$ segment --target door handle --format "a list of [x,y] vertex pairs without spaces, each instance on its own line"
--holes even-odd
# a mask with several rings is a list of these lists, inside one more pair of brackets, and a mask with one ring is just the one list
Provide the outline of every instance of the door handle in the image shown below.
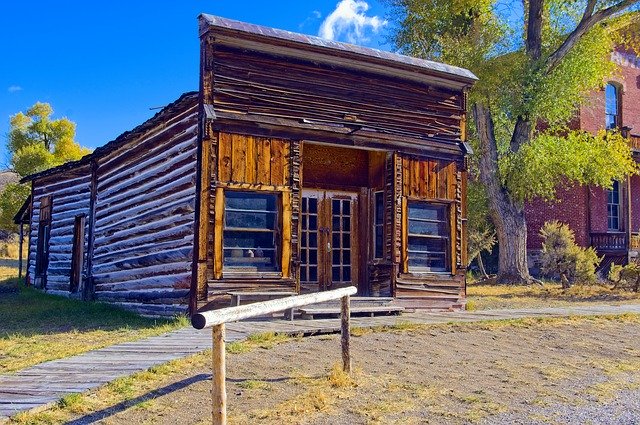
[[332,250],[331,245],[328,241],[327,246],[327,253],[330,253]]

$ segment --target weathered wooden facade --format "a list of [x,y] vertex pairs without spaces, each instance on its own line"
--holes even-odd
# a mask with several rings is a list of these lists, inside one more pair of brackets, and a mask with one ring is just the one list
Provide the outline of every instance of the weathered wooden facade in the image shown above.
[[80,160],[27,178],[33,183],[29,276],[34,285],[61,293],[76,293],[95,299],[115,302],[147,314],[164,314],[228,304],[230,291],[318,291],[355,284],[363,296],[393,296],[396,302],[409,307],[448,309],[464,305],[466,240],[465,95],[475,76],[466,70],[432,62],[204,15],[200,16],[201,68],[199,93],[187,93],[144,124]]

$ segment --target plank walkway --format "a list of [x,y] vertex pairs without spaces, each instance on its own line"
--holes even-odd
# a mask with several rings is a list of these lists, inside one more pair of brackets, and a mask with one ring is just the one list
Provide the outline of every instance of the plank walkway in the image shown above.
[[[210,347],[211,335],[209,330],[198,331],[191,328],[185,328],[173,332],[132,342],[123,343],[71,357],[47,362],[9,374],[0,374],[0,423],[5,421],[8,417],[21,411],[45,408],[53,404],[66,394],[83,392],[100,386],[112,381],[169,361],[198,353]],[[640,304],[626,305],[595,305],[560,308],[487,310],[473,312],[405,313],[400,316],[352,317],[352,327],[372,327],[393,325],[399,323],[440,324],[460,322],[475,322],[489,320],[503,320],[534,317],[556,317],[630,314],[640,314]],[[340,319],[321,319],[288,321],[284,320],[256,321],[246,321],[227,324],[226,340],[230,342],[242,340],[251,334],[270,332],[311,335],[340,332]]]

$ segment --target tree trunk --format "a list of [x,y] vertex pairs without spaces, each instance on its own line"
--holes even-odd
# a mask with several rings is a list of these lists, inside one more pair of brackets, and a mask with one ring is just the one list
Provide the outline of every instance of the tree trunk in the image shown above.
[[482,104],[473,104],[473,113],[480,144],[479,161],[479,169],[480,179],[487,189],[490,215],[496,228],[499,246],[499,269],[496,282],[507,284],[528,284],[534,282],[528,271],[526,251],[527,235],[526,221],[523,208],[512,202],[506,190],[501,184],[498,169],[498,156],[492,117],[489,109]]
[[489,278],[489,277],[486,271],[482,258],[481,254],[480,252],[476,258],[476,259],[481,276],[485,280]]

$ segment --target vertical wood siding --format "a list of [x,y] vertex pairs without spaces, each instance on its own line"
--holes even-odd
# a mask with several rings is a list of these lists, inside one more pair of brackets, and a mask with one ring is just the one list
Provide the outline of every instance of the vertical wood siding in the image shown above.
[[97,300],[114,302],[144,314],[172,314],[186,311],[190,288],[193,256],[197,135],[197,107],[194,101],[192,106],[174,115],[155,129],[99,159],[97,173],[97,191],[94,238],[93,267],[94,294]]
[[[463,262],[465,245],[463,231],[463,215],[467,212],[462,210],[463,195],[466,189],[460,165],[454,161],[423,159],[403,155],[401,159],[402,174],[396,178],[401,179],[401,212],[396,215],[396,222],[402,229],[399,241],[401,254],[400,273],[396,280],[395,294],[403,305],[418,307],[425,305],[424,299],[429,299],[430,308],[440,308],[461,307],[464,299],[464,287]],[[448,203],[450,219],[450,253],[449,257],[451,273],[432,273],[428,277],[407,273],[407,237],[406,220],[408,200],[421,200]]]
[[[208,256],[208,302],[216,306],[226,306],[229,302],[228,291],[235,290],[263,291],[268,290],[296,290],[298,271],[298,253],[300,190],[300,164],[301,146],[300,142],[274,138],[257,137],[232,133],[221,132],[211,139],[211,184],[209,209],[210,213],[210,232]],[[281,243],[281,278],[260,276],[248,276],[240,278],[224,276],[222,243],[224,204],[224,191],[230,189],[246,189],[254,191],[266,191],[280,193],[283,204],[280,209]]]
[[[89,211],[90,185],[91,176],[89,166],[87,165],[73,170],[33,181],[33,205],[31,219],[29,245],[29,275],[32,281],[35,276],[36,256],[38,241],[40,205],[41,199],[46,196],[51,196],[52,204],[51,226],[49,244],[49,261],[47,275],[46,291],[54,294],[69,295],[74,225],[75,217],[81,215],[88,216]],[[85,247],[85,254],[83,258],[82,271],[83,276],[86,275],[86,264],[87,226],[86,224],[84,241]]]

